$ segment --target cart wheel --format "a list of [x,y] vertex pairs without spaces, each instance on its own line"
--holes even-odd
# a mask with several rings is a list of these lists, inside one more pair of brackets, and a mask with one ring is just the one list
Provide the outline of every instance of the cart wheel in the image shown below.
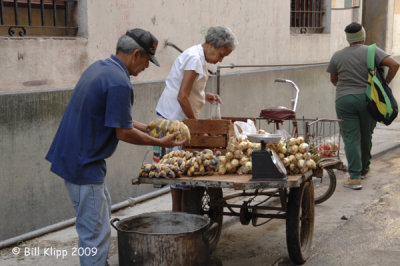
[[310,253],[314,224],[314,196],[313,183],[310,181],[306,181],[298,188],[290,188],[286,218],[286,237],[288,252],[292,261],[297,264],[304,264]]
[[194,214],[207,215],[210,219],[210,223],[209,227],[216,223],[217,224],[212,231],[207,234],[209,244],[210,252],[212,252],[215,250],[221,234],[223,218],[223,206],[216,206],[216,202],[223,198],[223,193],[221,188],[206,188],[196,187],[191,190],[188,197],[187,204],[187,212]]
[[337,182],[335,174],[333,170],[334,169],[321,169],[320,174],[317,176],[313,175],[312,180],[313,178],[314,192],[314,203],[319,204],[325,201],[331,197],[334,192],[335,191]]

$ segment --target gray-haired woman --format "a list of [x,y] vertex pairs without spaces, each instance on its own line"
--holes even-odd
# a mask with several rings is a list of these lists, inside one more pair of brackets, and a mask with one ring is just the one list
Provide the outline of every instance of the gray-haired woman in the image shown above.
[[[219,95],[205,92],[206,83],[208,78],[207,63],[215,64],[220,62],[234,50],[236,45],[236,40],[234,35],[230,29],[224,26],[218,26],[209,28],[205,37],[205,42],[201,44],[195,45],[187,49],[177,57],[166,80],[166,86],[158,102],[156,109],[157,115],[165,119],[182,121],[186,118],[199,119],[201,109],[206,101],[210,103],[218,102],[222,105],[222,101]],[[173,204],[172,211],[186,211],[185,207],[187,192],[184,187],[180,187],[172,186],[171,192]]]

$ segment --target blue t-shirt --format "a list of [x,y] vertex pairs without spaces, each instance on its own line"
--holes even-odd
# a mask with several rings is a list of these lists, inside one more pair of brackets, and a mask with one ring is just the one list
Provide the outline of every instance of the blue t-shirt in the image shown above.
[[115,128],[133,128],[131,111],[134,95],[127,69],[117,57],[112,57],[94,62],[82,75],[74,90],[59,127],[48,153],[46,159],[51,162],[51,171],[68,181],[75,184],[91,184],[104,182],[106,171],[106,164],[105,159],[112,155],[118,144]]

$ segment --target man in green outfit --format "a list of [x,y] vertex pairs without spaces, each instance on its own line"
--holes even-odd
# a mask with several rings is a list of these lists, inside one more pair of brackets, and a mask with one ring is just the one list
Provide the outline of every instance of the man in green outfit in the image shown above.
[[[372,140],[372,136],[376,122],[368,112],[366,108],[366,88],[368,80],[367,55],[368,46],[364,45],[365,39],[365,31],[361,24],[355,23],[351,23],[345,28],[346,38],[350,45],[347,47],[334,53],[331,59],[327,70],[330,74],[330,80],[336,87],[336,102],[335,102],[337,117],[343,121],[341,129],[342,136],[345,146],[345,152],[348,163],[349,179],[345,181],[344,186],[353,189],[362,189],[361,180],[368,173],[370,166]],[[388,67],[388,72],[386,78],[388,84],[396,74],[399,67],[399,63],[381,49],[376,46],[375,65]]]

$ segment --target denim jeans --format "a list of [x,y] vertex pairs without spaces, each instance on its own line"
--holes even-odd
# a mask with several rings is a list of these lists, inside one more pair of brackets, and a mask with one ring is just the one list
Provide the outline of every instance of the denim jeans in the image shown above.
[[78,248],[82,250],[87,250],[86,255],[80,256],[80,264],[83,266],[102,266],[106,265],[108,253],[110,245],[110,238],[111,230],[109,221],[111,216],[111,199],[106,186],[104,183],[83,185],[78,185],[65,181],[65,184],[67,188],[77,216],[76,221],[76,228],[79,239]]

